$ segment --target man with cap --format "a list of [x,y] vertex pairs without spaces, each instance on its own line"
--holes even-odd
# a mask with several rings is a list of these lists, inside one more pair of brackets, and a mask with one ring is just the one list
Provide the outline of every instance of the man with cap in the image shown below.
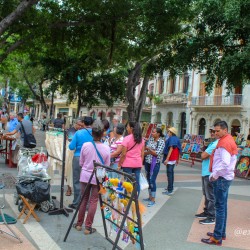
[[82,145],[87,142],[89,142],[93,141],[92,134],[92,127],[93,121],[92,117],[90,117],[86,116],[85,118],[84,116],[83,122],[85,127],[83,129],[76,131],[69,145],[69,149],[71,150],[75,150],[72,166],[73,170],[73,178],[74,198],[72,204],[69,205],[69,207],[75,209],[80,201],[81,194],[80,185],[80,180],[81,168],[79,162]]
[[169,137],[167,141],[165,143],[165,147],[163,151],[164,156],[163,157],[163,164],[166,165],[167,169],[166,168],[167,172],[168,184],[167,191],[163,192],[163,194],[168,195],[172,195],[173,193],[174,173],[174,168],[178,163],[181,152],[182,152],[181,145],[179,138],[177,136],[177,132],[176,128],[172,127],[170,127],[167,132]]
[[202,164],[202,191],[205,198],[204,206],[204,210],[201,214],[196,214],[195,217],[196,217],[204,220],[199,220],[200,224],[215,224],[215,200],[214,195],[213,184],[209,181],[209,177],[211,173],[209,170],[210,162],[210,157],[213,151],[216,147],[218,143],[218,141],[215,137],[215,133],[213,125],[208,132],[210,132],[210,136],[208,144],[206,150],[201,154]]

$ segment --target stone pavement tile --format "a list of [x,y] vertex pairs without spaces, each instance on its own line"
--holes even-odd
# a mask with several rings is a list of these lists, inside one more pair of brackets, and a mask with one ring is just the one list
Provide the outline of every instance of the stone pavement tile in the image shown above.
[[[174,177],[174,181],[177,182],[189,181],[190,182],[199,182],[201,181],[201,177],[199,175],[195,175],[189,174],[190,175],[175,174]],[[167,183],[167,177],[165,173],[159,173],[157,177],[157,182],[163,182]]]
[[[23,234],[19,231],[15,225],[10,225],[11,229],[20,237],[23,242],[21,243],[16,239],[6,234],[1,234],[0,232],[0,250],[5,250],[9,249],[14,250],[23,250],[25,249],[30,250],[34,250],[36,249]],[[3,231],[9,232],[11,233],[6,226],[2,225],[0,225],[0,229],[5,230]]]
[[[233,199],[228,199],[228,210],[227,233],[227,239],[223,243],[223,247],[230,247],[236,249],[250,249],[250,214],[249,210],[250,206],[250,201],[244,201]],[[199,219],[194,219],[190,232],[186,241],[200,243],[201,238],[206,238],[206,232],[213,232],[214,225],[203,225],[199,224]],[[199,207],[197,213],[202,212],[204,200],[202,200]]]

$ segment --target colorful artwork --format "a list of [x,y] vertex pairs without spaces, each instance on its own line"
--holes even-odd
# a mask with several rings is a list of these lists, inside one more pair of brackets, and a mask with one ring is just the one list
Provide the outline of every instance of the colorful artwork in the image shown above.
[[240,146],[244,140],[244,134],[242,134],[238,133],[236,138],[235,141],[238,146]]
[[190,156],[190,155],[185,153],[185,154],[182,155],[182,159],[188,160]]
[[187,142],[183,151],[184,152],[188,152],[189,147],[190,149],[190,144],[188,143]]
[[250,156],[240,156],[240,157],[235,167],[235,175],[238,177],[245,178],[248,172],[250,163]]

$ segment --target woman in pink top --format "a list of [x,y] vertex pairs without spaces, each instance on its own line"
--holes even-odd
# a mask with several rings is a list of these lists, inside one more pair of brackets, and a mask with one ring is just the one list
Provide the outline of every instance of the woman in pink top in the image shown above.
[[[81,189],[82,195],[86,188],[91,175],[94,168],[93,161],[100,163],[103,161],[104,165],[110,166],[110,147],[100,142],[103,136],[104,130],[103,124],[99,121],[94,121],[92,128],[92,134],[96,149],[93,142],[88,142],[84,143],[81,150],[79,163],[82,168],[80,176]],[[93,222],[97,207],[98,199],[98,187],[96,182],[96,178],[94,175],[90,183],[91,183],[85,194],[84,198],[80,206],[77,223],[73,225],[78,231],[82,231],[82,225],[84,221],[85,214],[88,201],[89,201],[89,207],[87,216],[85,222],[85,227],[84,234],[87,235],[96,232],[96,229],[92,227]],[[102,160],[98,157],[97,150],[98,150],[102,158]]]
[[118,169],[122,168],[123,171],[130,174],[134,173],[136,178],[137,187],[138,195],[140,191],[140,174],[143,163],[144,153],[144,146],[145,142],[142,138],[142,132],[139,123],[135,122],[129,122],[126,128],[129,135],[125,137],[122,143],[123,149],[122,147],[122,152],[119,163],[118,164]]

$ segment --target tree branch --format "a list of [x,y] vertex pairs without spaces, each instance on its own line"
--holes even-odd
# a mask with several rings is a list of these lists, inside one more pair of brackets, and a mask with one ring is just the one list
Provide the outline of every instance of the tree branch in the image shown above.
[[20,40],[10,46],[5,52],[4,54],[0,56],[0,63],[1,63],[7,58],[9,54],[15,50],[25,42],[22,40]]
[[26,10],[39,2],[39,0],[23,0],[12,13],[11,13],[0,22],[0,37],[8,27],[13,23],[20,18],[20,17]]

